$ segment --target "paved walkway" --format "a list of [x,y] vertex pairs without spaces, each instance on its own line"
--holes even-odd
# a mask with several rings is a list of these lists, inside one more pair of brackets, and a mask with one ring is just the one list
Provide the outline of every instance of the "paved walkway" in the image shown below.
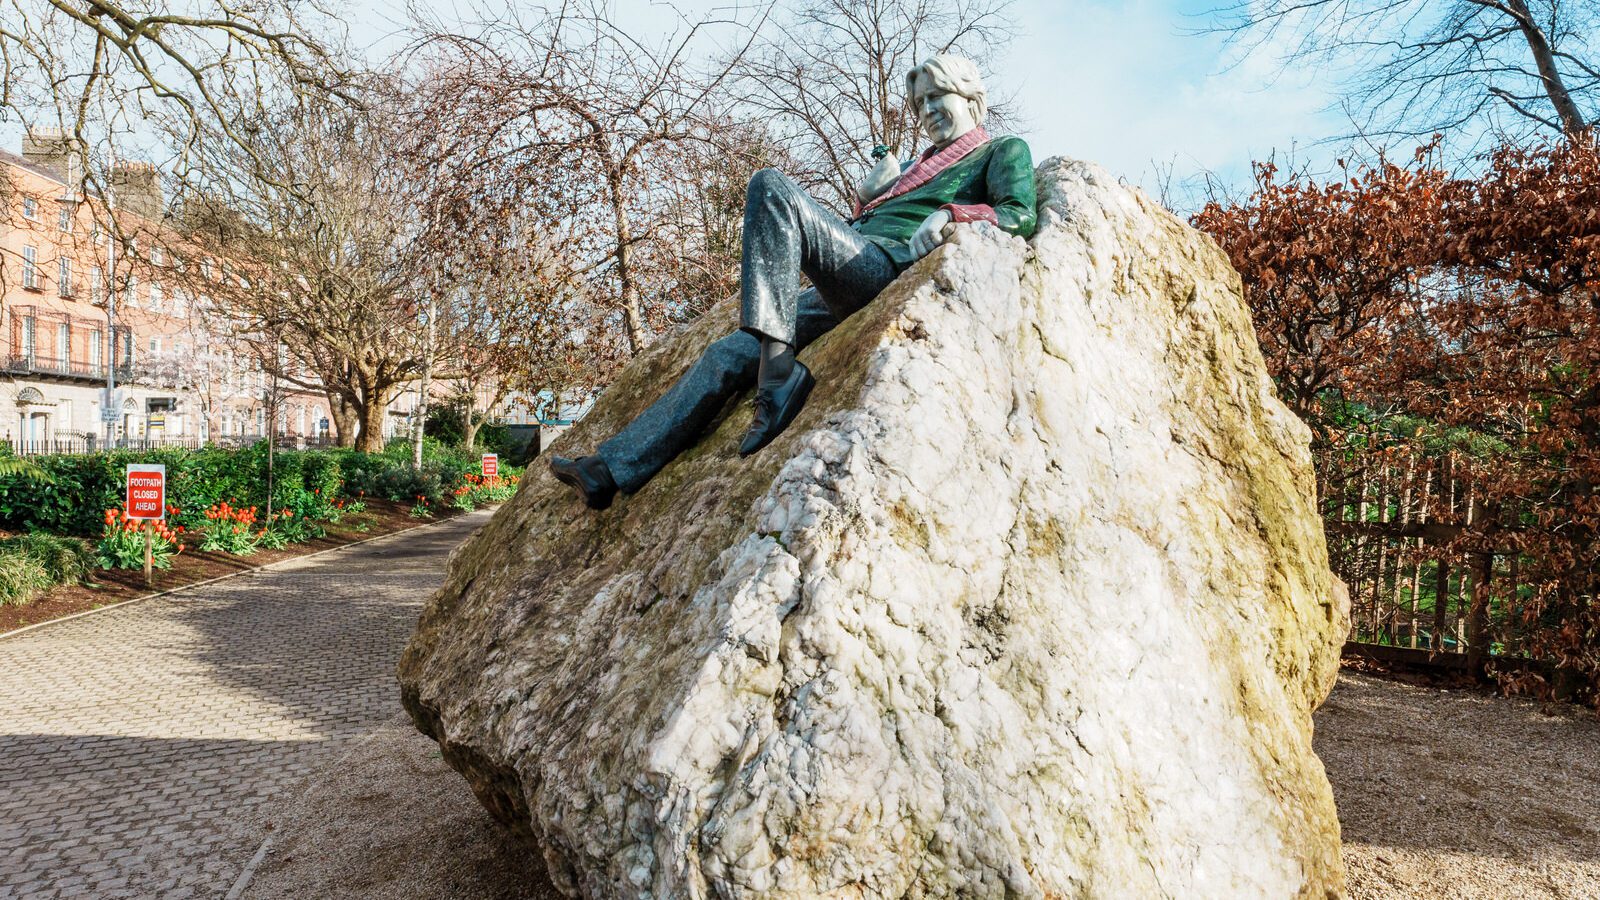
[[0,639],[0,898],[223,897],[264,840],[262,810],[399,711],[395,663],[423,602],[440,580],[445,557],[489,515],[482,511],[415,532],[390,537]]

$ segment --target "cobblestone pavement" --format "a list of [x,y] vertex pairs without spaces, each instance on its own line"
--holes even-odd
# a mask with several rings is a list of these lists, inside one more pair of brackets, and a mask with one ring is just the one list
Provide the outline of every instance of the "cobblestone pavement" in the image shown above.
[[264,839],[258,813],[399,710],[394,667],[423,601],[440,580],[447,553],[488,518],[482,511],[415,532],[390,537],[0,639],[0,898],[223,897]]

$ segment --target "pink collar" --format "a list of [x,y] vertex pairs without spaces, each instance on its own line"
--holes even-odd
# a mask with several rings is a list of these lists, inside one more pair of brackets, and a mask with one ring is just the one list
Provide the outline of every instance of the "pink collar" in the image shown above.
[[928,149],[917,162],[905,171],[891,188],[862,207],[863,212],[891,198],[905,194],[927,183],[940,172],[990,140],[990,136],[983,127],[979,126],[964,134],[941,150]]

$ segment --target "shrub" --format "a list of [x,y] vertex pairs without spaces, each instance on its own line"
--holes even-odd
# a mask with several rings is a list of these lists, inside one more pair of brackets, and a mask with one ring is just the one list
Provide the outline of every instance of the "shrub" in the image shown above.
[[0,551],[0,605],[25,605],[39,593],[54,585],[43,564],[20,550]]
[[77,583],[96,568],[97,558],[88,543],[80,539],[41,533],[29,533],[0,539],[0,554],[18,552],[38,562],[53,583]]
[[88,545],[81,540],[38,533],[32,533],[0,539],[0,605],[23,605],[33,600],[36,595],[58,584],[78,582],[95,567],[96,560]]
[[[49,481],[0,472],[0,527],[25,532],[46,532],[92,538],[101,537],[104,522],[97,510],[119,507],[123,501],[125,467],[130,463],[161,463],[168,469],[168,499],[185,511],[173,523],[195,531],[206,525],[201,512],[224,502],[235,508],[266,507],[266,443],[235,450],[210,447],[198,450],[167,449],[33,457]],[[340,502],[374,497],[411,505],[419,493],[435,505],[479,472],[479,456],[426,439],[421,470],[411,468],[411,445],[403,440],[392,441],[382,454],[368,454],[350,450],[275,451],[271,508],[293,510],[297,519],[335,522],[341,514]],[[502,477],[517,473],[502,460]]]

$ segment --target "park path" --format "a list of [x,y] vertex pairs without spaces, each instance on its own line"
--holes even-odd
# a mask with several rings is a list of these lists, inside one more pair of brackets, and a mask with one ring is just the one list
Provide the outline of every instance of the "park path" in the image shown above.
[[224,897],[263,842],[263,810],[302,783],[308,774],[333,762],[399,711],[395,664],[426,597],[441,582],[446,555],[490,515],[483,510],[422,529],[276,565],[256,572],[0,638],[0,898]]

